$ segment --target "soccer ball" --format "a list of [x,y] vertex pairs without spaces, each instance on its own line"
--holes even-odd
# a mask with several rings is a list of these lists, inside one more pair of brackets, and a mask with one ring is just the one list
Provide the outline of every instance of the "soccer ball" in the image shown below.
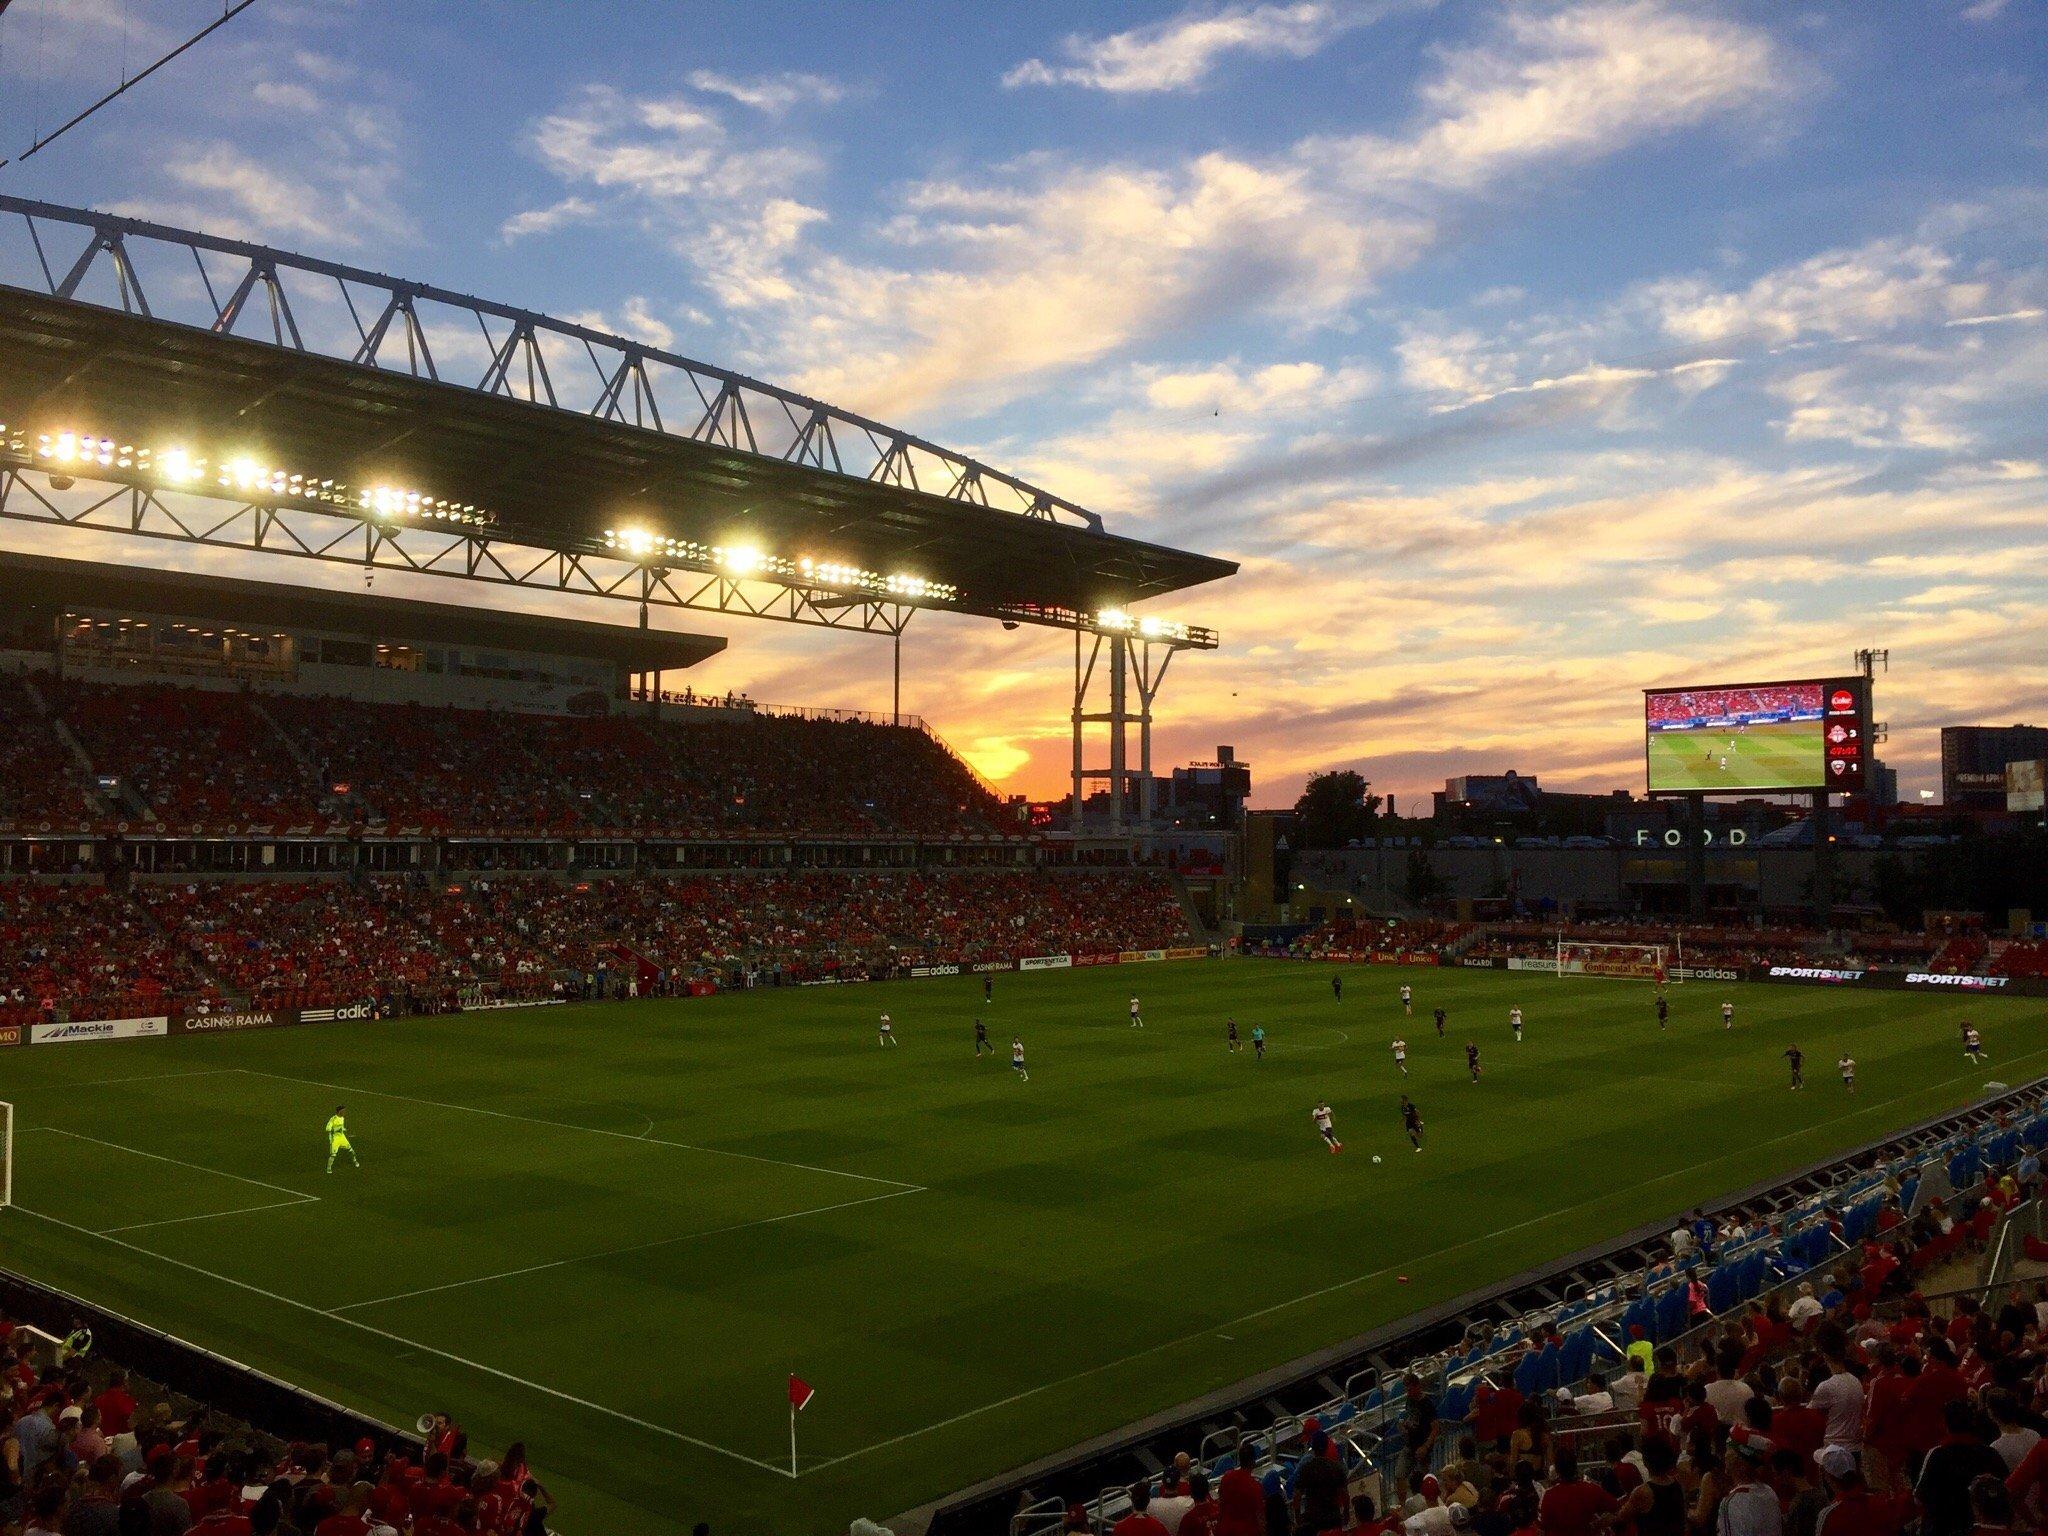
[[1380,1154],[1374,1154],[1371,1161],[1375,1164],[1380,1164],[1383,1160]]

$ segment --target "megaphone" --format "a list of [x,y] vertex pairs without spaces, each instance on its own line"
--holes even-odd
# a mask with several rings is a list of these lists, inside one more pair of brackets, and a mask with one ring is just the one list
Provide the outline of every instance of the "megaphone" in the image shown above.
[[432,1412],[420,1414],[416,1421],[416,1430],[420,1435],[425,1436],[431,1433],[434,1429],[437,1416]]

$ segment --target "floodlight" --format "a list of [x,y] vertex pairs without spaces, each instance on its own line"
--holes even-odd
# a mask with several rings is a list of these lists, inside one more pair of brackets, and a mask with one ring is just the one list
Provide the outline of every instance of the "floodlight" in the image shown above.
[[720,553],[720,563],[734,575],[745,576],[755,573],[766,563],[767,557],[758,547],[749,545],[725,547]]
[[200,475],[200,466],[184,448],[171,448],[154,457],[154,466],[159,477],[174,483],[189,483]]

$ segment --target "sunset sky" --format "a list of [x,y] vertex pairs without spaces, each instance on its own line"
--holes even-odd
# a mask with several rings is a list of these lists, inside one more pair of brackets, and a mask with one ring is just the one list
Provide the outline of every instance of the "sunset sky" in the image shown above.
[[[0,190],[196,224],[584,319],[865,410],[1040,481],[1130,534],[1238,559],[1242,575],[1155,606],[1223,631],[1221,652],[1177,660],[1161,705],[1163,766],[1232,745],[1253,761],[1259,804],[1288,802],[1313,770],[1352,766],[1411,805],[1450,774],[1520,768],[1559,788],[1641,788],[1641,687],[1846,672],[1859,645],[1891,648],[1877,703],[1907,795],[1935,784],[1941,724],[2048,718],[2048,15],[2038,0],[1510,5],[1400,0],[1282,0],[1269,4],[595,3],[265,0],[75,134],[0,173]],[[906,702],[1010,789],[1058,793],[1066,772],[1067,646],[1056,636],[924,617],[906,640]],[[11,154],[220,9],[219,0],[17,0],[0,21],[0,155]],[[887,708],[889,655],[881,643],[750,625],[697,681],[783,703]]]

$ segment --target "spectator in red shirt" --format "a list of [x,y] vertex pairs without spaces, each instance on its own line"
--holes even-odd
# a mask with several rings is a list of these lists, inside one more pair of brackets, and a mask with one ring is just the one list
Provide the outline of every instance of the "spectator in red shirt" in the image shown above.
[[1618,1502],[1603,1489],[1580,1478],[1575,1451],[1561,1446],[1554,1455],[1556,1481],[1541,1497],[1537,1521],[1544,1536],[1593,1536],[1597,1523],[1620,1508]]
[[92,1402],[98,1411],[100,1431],[110,1440],[131,1430],[139,1403],[128,1390],[126,1372],[116,1371],[111,1378],[109,1385]]
[[1211,1483],[1206,1474],[1198,1471],[1190,1474],[1187,1481],[1187,1492],[1194,1502],[1183,1515],[1176,1536],[1213,1536],[1220,1514],[1220,1505],[1213,1495]]
[[1172,1536],[1164,1525],[1146,1512],[1150,1497],[1150,1488],[1147,1482],[1138,1482],[1131,1485],[1127,1491],[1131,1507],[1130,1512],[1112,1526],[1111,1536]]

